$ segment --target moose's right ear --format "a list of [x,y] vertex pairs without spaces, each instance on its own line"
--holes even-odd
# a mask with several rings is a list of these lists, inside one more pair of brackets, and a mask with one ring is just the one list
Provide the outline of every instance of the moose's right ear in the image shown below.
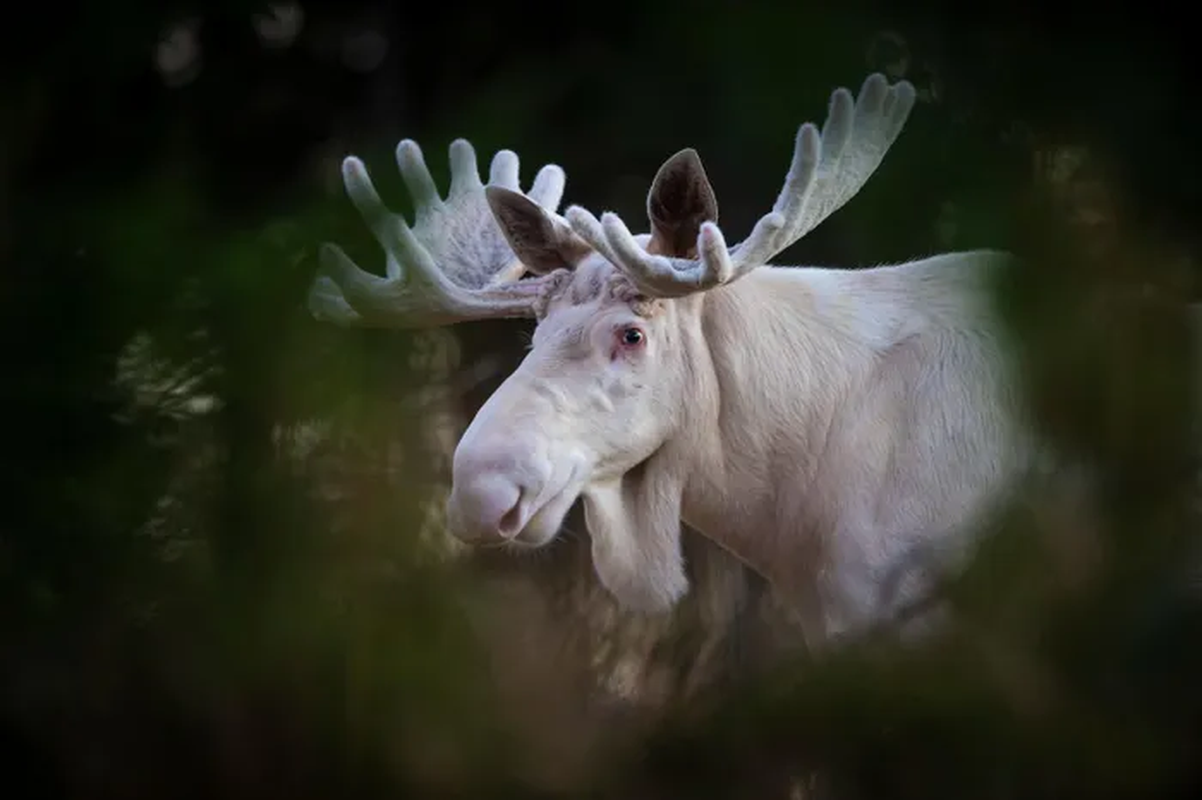
[[486,199],[503,234],[518,258],[532,274],[543,275],[558,269],[571,269],[593,250],[564,222],[548,214],[542,207],[521,193],[493,185],[485,188]]

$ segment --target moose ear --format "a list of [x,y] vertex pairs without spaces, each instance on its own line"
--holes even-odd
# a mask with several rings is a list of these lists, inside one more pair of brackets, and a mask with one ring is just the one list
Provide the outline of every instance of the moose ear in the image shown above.
[[696,258],[696,244],[701,224],[706,221],[718,222],[718,206],[715,194],[696,151],[690,148],[679,151],[665,162],[655,176],[647,200],[647,210],[652,229],[652,235],[647,247],[649,253],[673,257]]
[[521,263],[532,273],[542,275],[558,269],[571,269],[593,250],[565,223],[551,216],[539,205],[523,194],[497,186],[486,186],[485,191],[487,200],[500,229]]
[[583,494],[585,518],[591,541],[594,567],[602,583],[622,606],[645,613],[665,613],[688,591],[689,583],[685,569],[680,514],[683,489],[671,455],[662,450],[634,469],[614,481],[590,485]]

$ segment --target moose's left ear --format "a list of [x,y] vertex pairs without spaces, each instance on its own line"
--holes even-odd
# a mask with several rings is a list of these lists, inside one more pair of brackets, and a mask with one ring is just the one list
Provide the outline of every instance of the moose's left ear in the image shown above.
[[696,244],[701,224],[706,221],[718,222],[718,206],[714,192],[695,149],[688,148],[680,151],[664,162],[656,174],[647,199],[647,210],[652,229],[652,235],[647,247],[649,253],[674,257],[691,258],[696,257]]
[[506,239],[520,261],[532,274],[543,275],[558,269],[571,269],[593,249],[561,219],[554,217],[538,204],[523,194],[491,184],[485,188],[486,197],[494,217]]

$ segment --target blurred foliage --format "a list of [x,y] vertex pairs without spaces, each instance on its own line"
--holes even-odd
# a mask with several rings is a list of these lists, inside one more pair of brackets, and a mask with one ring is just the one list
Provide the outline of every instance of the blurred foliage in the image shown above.
[[[1197,787],[1200,750],[1199,468],[1196,339],[1185,304],[1197,300],[1198,105],[1192,99],[1192,27],[1173,17],[927,4],[629,3],[554,8],[343,2],[125,2],[30,5],[1,34],[8,63],[0,78],[0,320],[9,343],[3,482],[10,498],[0,533],[0,722],[9,796],[145,797],[400,795],[490,797],[564,793],[633,797],[1179,796]],[[682,146],[697,146],[717,189],[727,230],[746,230],[776,194],[798,123],[820,117],[834,85],[856,86],[874,68],[915,81],[921,101],[885,165],[861,195],[780,260],[853,266],[978,245],[1016,250],[1024,265],[996,294],[1028,369],[1036,422],[1102,489],[1083,499],[1067,472],[1035,487],[990,534],[974,567],[946,587],[956,609],[946,634],[904,653],[873,639],[811,666],[771,658],[777,633],[763,585],[696,537],[689,540],[696,591],[670,620],[619,615],[592,577],[578,517],[562,541],[532,558],[458,552],[437,533],[450,449],[459,429],[522,353],[524,323],[486,323],[424,334],[335,329],[312,322],[302,305],[318,242],[332,238],[367,265],[380,257],[339,187],[336,163],[347,151],[363,155],[388,203],[407,207],[390,151],[402,135],[418,139],[441,186],[449,140],[467,135],[484,159],[501,146],[522,154],[526,180],[547,160],[568,169],[568,200],[638,218],[655,167]]]

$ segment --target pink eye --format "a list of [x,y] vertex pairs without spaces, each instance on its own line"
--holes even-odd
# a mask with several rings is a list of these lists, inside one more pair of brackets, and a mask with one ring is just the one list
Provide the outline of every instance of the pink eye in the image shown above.
[[636,327],[627,327],[620,332],[619,338],[623,346],[628,347],[636,347],[643,344],[645,340],[645,335],[643,331]]

